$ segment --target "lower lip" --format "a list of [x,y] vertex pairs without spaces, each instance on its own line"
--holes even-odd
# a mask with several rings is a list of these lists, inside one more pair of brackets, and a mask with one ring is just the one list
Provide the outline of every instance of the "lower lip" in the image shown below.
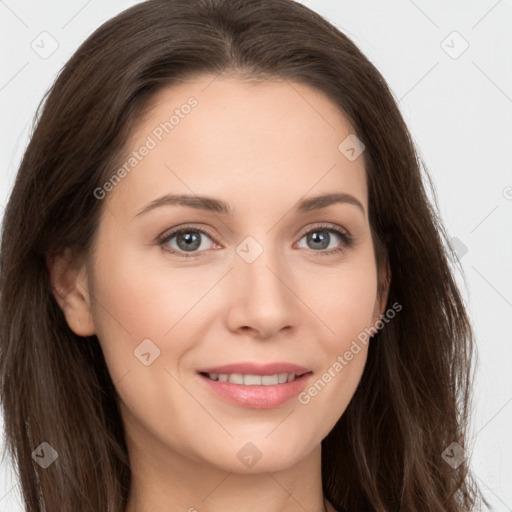
[[276,385],[241,385],[228,382],[223,382],[215,381],[203,375],[199,374],[199,376],[211,390],[229,402],[238,406],[260,409],[275,408],[287,402],[295,397],[304,389],[306,382],[313,373],[309,372],[299,377],[296,377],[294,381]]

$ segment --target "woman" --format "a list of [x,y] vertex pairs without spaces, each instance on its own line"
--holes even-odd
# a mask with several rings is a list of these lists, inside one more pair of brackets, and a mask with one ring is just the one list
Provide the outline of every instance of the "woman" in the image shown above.
[[424,188],[420,161],[399,110],[382,76],[346,36],[308,8],[289,0],[150,0],[119,14],[92,34],[65,66],[48,95],[24,157],[4,217],[1,257],[1,390],[7,445],[17,465],[27,511],[54,510],[135,512],[146,510],[470,511],[478,496],[463,450],[469,416],[473,338],[470,323],[450,269],[445,231]]

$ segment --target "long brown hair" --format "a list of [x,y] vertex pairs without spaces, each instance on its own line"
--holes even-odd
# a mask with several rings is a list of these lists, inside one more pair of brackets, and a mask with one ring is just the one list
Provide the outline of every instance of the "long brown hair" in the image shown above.
[[[372,337],[362,379],[345,413],[322,443],[322,476],[325,495],[338,510],[430,512],[469,512],[480,494],[469,470],[468,456],[455,468],[441,455],[453,442],[466,449],[474,358],[473,332],[449,263],[459,264],[442,225],[432,184],[433,202],[429,200],[425,186],[428,175],[385,80],[349,38],[317,14],[293,0],[150,0],[128,9],[95,30],[66,64],[43,102],[4,215],[1,251],[0,326],[1,394],[7,447],[19,474],[26,511],[125,511],[130,483],[130,466],[116,392],[96,337],[80,338],[70,330],[52,293],[47,257],[67,247],[77,256],[91,253],[104,201],[98,201],[93,191],[107,181],[118,164],[132,129],[156,92],[198,74],[233,73],[244,79],[278,78],[304,83],[325,93],[346,117],[365,146],[364,156],[369,194],[369,217],[379,270],[389,263],[392,278],[387,302],[403,305],[398,317]],[[59,458],[45,470],[33,461],[32,452],[44,441],[57,450]]]

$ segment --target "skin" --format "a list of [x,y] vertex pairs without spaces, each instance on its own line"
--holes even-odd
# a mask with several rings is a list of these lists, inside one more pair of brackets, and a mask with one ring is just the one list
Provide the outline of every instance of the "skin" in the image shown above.
[[[257,409],[232,405],[209,390],[195,372],[196,368],[245,361],[295,363],[313,370],[312,384],[347,350],[360,332],[373,325],[385,311],[387,289],[380,301],[376,294],[378,278],[368,216],[368,195],[363,156],[350,162],[337,147],[354,130],[327,96],[307,86],[278,80],[255,84],[233,77],[202,76],[160,92],[134,131],[128,146],[135,151],[161,122],[193,96],[199,104],[107,195],[93,254],[89,259],[73,258],[66,250],[51,262],[54,291],[71,329],[80,336],[97,335],[119,396],[134,479],[126,512],[244,510],[272,512],[324,511],[321,481],[321,442],[344,412],[360,380],[368,354],[365,346],[306,406],[294,399],[274,409]],[[233,215],[209,212],[168,204],[136,217],[141,208],[165,193],[201,195],[221,199],[233,207]],[[157,242],[158,236],[189,223],[209,231],[191,259],[167,251]],[[333,192],[350,193],[362,203],[364,212],[352,204],[340,203],[301,214],[294,211],[298,200]],[[331,230],[328,249],[318,249],[303,233],[326,221],[348,231],[356,241],[351,248],[343,248],[343,241]],[[161,354],[147,367],[133,355],[143,339],[151,339]],[[264,250],[254,262],[248,263],[235,250],[250,235]],[[263,455],[251,468],[242,464],[236,454],[250,441]],[[175,236],[166,246],[181,251]]]

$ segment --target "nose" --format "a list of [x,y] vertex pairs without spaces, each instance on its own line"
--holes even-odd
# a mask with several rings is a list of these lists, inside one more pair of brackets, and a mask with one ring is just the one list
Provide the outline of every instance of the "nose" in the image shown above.
[[[250,258],[246,258],[243,252],[235,255],[234,267],[230,274],[230,286],[229,309],[227,316],[228,327],[232,331],[249,332],[258,339],[267,339],[276,337],[281,331],[285,332],[295,326],[299,313],[300,303],[293,291],[294,286],[292,273],[282,257],[278,257],[275,253],[266,247],[253,262]],[[256,250],[252,246],[250,250]]]

